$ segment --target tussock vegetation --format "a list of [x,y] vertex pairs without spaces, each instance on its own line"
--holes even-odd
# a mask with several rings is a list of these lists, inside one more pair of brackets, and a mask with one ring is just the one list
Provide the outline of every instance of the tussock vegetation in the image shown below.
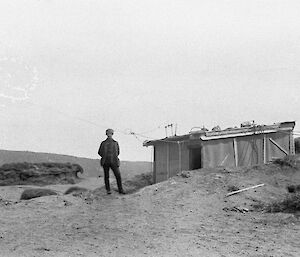
[[300,191],[299,193],[293,194],[289,194],[285,199],[280,201],[276,201],[264,207],[265,211],[270,212],[283,212],[292,213],[299,212],[300,210]]
[[24,185],[28,184],[35,185],[61,184],[73,184],[80,180],[77,175],[79,173],[83,173],[83,170],[81,166],[77,164],[65,163],[55,163],[51,162],[47,163],[30,163],[25,162],[21,163],[13,163],[5,164],[0,167],[0,186],[15,185]]
[[281,166],[281,167],[286,166],[292,167],[293,168],[297,168],[297,157],[294,155],[288,155],[283,158],[276,159],[272,162],[275,164],[277,164]]
[[298,185],[289,185],[288,184],[287,189],[289,193],[293,193],[300,192],[300,184]]
[[142,173],[144,174],[137,175],[132,178],[133,179],[128,180],[123,183],[125,189],[127,193],[133,193],[144,187],[148,186],[153,184],[153,180],[152,173]]

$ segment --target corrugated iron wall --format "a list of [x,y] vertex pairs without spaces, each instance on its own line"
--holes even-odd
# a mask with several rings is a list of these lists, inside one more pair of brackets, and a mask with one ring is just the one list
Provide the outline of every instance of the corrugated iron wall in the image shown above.
[[[290,141],[290,135],[287,133],[278,132],[274,133],[266,134],[266,138],[267,146],[266,151],[267,161],[270,161],[275,158],[281,158],[285,156],[286,154],[282,151],[284,150],[289,154],[291,154]],[[273,142],[272,144],[272,140],[276,142],[283,150],[280,150]]]
[[156,183],[163,181],[169,178],[178,174],[182,170],[189,170],[189,152],[186,143],[182,142],[178,143],[174,142],[160,142],[154,146],[155,151],[154,170],[155,174],[154,178]]
[[247,166],[264,163],[264,144],[264,135],[260,134],[258,135],[253,135],[249,136],[239,137],[236,139],[237,143],[237,166]]
[[233,138],[228,138],[224,139],[219,139],[211,140],[203,142],[203,146],[202,161],[202,166],[205,167],[227,166],[235,166],[234,151]]

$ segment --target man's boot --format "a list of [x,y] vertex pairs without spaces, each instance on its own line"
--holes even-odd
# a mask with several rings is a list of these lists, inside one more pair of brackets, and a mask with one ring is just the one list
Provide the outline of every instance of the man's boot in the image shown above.
[[124,190],[122,189],[123,190],[119,190],[119,194],[124,194],[125,195],[126,194]]

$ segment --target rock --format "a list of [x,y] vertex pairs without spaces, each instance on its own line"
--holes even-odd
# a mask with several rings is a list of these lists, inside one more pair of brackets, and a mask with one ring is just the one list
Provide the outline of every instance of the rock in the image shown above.
[[77,164],[65,163],[29,163],[23,162],[25,163],[13,163],[5,164],[0,167],[0,186],[15,185],[24,185],[29,184],[38,185],[61,184],[72,184],[76,183],[79,179],[77,173],[83,173],[83,170],[81,166]]
[[69,188],[69,190],[68,188],[64,194],[73,194],[77,193],[75,194],[80,194],[84,192],[88,191],[88,189],[76,186],[72,187]]
[[45,196],[53,195],[57,195],[57,192],[53,191],[55,190],[40,188],[31,188],[33,189],[28,189],[24,190],[22,194],[20,199],[23,200],[28,200],[34,198]]
[[5,206],[14,204],[17,203],[9,200],[5,200],[0,197],[0,206],[3,205]]
[[180,174],[180,176],[184,178],[188,178],[191,177],[191,173],[188,171],[182,171]]
[[242,207],[238,207],[234,206],[235,207],[224,207],[223,210],[226,211],[231,211],[244,213],[249,212],[249,209],[247,208]]
[[232,192],[240,190],[240,188],[238,186],[234,185],[229,185],[228,187],[227,185],[227,190],[228,192]]

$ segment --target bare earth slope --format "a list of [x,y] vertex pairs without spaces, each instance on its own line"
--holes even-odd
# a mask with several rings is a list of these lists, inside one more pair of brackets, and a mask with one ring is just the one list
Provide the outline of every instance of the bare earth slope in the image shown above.
[[[287,193],[285,187],[290,184],[300,184],[300,173],[298,169],[271,164],[247,169],[204,169],[186,173],[182,176],[177,176],[165,182],[146,187],[133,194],[120,196],[116,193],[107,196],[102,187],[91,183],[90,190],[80,196],[64,195],[43,197],[15,203],[11,193],[9,201],[0,200],[0,242],[1,256],[265,256],[300,256],[300,243],[299,239],[300,221],[294,214],[282,213],[267,213],[254,208],[258,205],[262,205],[283,198]],[[262,183],[266,186],[224,198],[230,187],[243,188]],[[57,190],[64,191],[61,184]],[[240,212],[235,210],[250,210],[247,212]],[[90,185],[86,180],[85,188]]]

